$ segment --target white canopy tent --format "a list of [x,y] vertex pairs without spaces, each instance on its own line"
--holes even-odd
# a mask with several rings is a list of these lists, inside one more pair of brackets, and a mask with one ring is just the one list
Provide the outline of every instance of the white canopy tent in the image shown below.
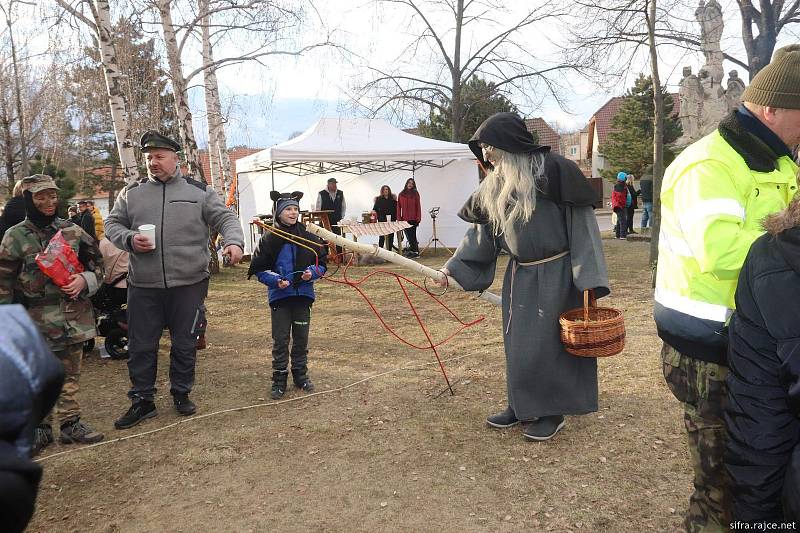
[[[301,191],[305,194],[299,204],[302,210],[313,209],[319,191],[325,188],[328,177],[336,177],[339,187],[344,193],[347,207],[345,219],[361,219],[361,212],[371,210],[382,185],[387,185],[398,195],[408,177],[414,177],[421,197],[423,216],[417,235],[422,248],[431,237],[432,227],[429,209],[440,206],[437,222],[437,235],[443,244],[453,247],[459,243],[468,225],[455,215],[478,184],[478,172],[474,156],[467,145],[424,138],[404,132],[379,119],[322,118],[300,136],[237,161],[238,187],[240,218],[245,234],[249,234],[249,224],[254,216],[271,213],[273,208],[269,193],[273,190],[284,192]],[[246,252],[251,254],[253,243],[246,241]]]

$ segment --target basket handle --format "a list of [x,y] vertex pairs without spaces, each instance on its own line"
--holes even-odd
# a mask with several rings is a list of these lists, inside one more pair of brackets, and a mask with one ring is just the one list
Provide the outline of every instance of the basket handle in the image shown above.
[[584,290],[584,325],[588,324],[589,320],[589,307],[596,307],[596,300],[593,289]]

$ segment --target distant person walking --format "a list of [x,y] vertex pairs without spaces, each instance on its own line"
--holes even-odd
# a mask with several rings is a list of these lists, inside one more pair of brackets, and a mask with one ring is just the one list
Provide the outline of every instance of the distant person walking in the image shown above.
[[626,178],[626,185],[628,192],[628,196],[626,199],[627,234],[633,234],[637,233],[633,229],[634,217],[635,211],[638,207],[638,203],[637,200],[639,193],[635,188],[634,182],[635,176],[629,173]]
[[613,211],[617,218],[617,222],[614,228],[615,232],[616,239],[626,239],[627,233],[627,209],[629,193],[626,184],[626,180],[627,176],[625,172],[619,172],[617,176],[617,180],[614,186],[611,199]]
[[650,165],[646,170],[640,181],[640,185],[639,194],[642,200],[642,208],[641,229],[652,227],[653,193],[653,183],[652,168]]

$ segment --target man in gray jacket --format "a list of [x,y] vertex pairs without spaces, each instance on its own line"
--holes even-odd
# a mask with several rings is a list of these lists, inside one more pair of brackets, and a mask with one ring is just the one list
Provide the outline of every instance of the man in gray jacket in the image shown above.
[[[221,234],[226,244],[223,254],[229,257],[231,264],[237,264],[243,255],[244,237],[236,213],[226,208],[214,189],[180,173],[178,153],[180,147],[176,142],[153,130],[142,135],[141,146],[145,154],[149,177],[124,188],[118,196],[113,209],[105,222],[105,234],[113,244],[130,253],[128,277],[128,300],[129,374],[132,386],[128,394],[132,404],[127,413],[115,422],[116,429],[128,428],[156,415],[154,400],[159,342],[165,326],[170,330],[170,389],[177,412],[182,415],[194,414],[197,406],[188,398],[194,384],[197,331],[201,307],[207,293],[209,273],[209,226]],[[154,240],[149,237],[143,225],[155,225]]]

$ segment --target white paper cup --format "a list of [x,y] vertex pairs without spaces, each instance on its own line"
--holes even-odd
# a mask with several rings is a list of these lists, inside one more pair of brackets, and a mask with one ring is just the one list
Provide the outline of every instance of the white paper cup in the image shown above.
[[155,232],[156,226],[152,224],[144,224],[139,226],[139,233],[147,238],[151,244],[155,247],[156,240],[155,239]]

